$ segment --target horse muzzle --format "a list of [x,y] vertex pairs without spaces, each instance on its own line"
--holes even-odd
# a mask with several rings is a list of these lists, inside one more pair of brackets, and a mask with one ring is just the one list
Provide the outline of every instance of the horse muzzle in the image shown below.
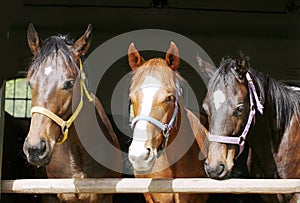
[[229,172],[227,167],[225,163],[222,162],[218,162],[214,164],[211,164],[207,159],[205,162],[205,170],[207,174],[210,178],[217,179],[226,179],[227,176]]
[[51,148],[49,142],[44,138],[38,139],[40,140],[34,143],[30,143],[28,136],[25,140],[23,147],[23,150],[27,158],[27,161],[31,164],[38,167],[47,165],[49,164],[51,159],[52,153],[50,149]]
[[129,160],[131,163],[134,169],[137,173],[143,173],[141,174],[148,173],[152,170],[156,158],[156,154],[153,149],[139,146],[133,146],[131,145],[129,149],[129,155],[128,153]]

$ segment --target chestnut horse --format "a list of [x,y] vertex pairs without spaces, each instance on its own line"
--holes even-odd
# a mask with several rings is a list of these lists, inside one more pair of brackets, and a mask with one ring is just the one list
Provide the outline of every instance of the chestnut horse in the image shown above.
[[[119,143],[110,123],[99,100],[88,92],[86,86],[86,80],[81,61],[81,57],[85,55],[90,45],[92,27],[90,24],[86,31],[75,43],[67,39],[67,36],[58,35],[52,36],[41,42],[33,25],[29,24],[27,35],[30,49],[34,56],[30,67],[27,74],[28,83],[32,90],[32,107],[31,112],[32,116],[31,120],[30,129],[24,143],[23,149],[29,163],[39,167],[45,166],[48,178],[81,178],[120,177],[120,174],[103,166],[91,157],[81,143],[74,124],[74,120],[86,120],[86,124],[80,125],[81,131],[86,132],[83,137],[88,140],[93,136],[95,136],[87,123],[90,122],[85,116],[95,114],[95,108],[98,115],[98,122],[107,140],[119,150]],[[112,202],[112,195],[84,194],[59,194],[57,195],[61,202]],[[121,167],[121,151],[116,149],[115,154],[109,154],[114,158],[110,161],[115,163],[115,165]],[[106,152],[99,150],[104,154]]]
[[[145,61],[134,46],[133,42],[129,47],[128,52],[128,58],[130,66],[133,71],[129,97],[131,102],[133,113],[133,119],[131,123],[133,130],[133,139],[129,149],[129,159],[133,166],[135,177],[140,178],[178,178],[207,177],[204,170],[204,158],[206,154],[205,138],[207,130],[203,126],[194,114],[184,107],[182,97],[182,90],[180,86],[181,77],[176,71],[179,65],[178,47],[172,41],[164,59],[160,58],[155,58]],[[205,202],[208,195],[188,194],[175,194],[163,193],[159,194],[151,193],[144,194],[147,202],[162,202],[166,203],[173,202]]]
[[[208,116],[209,122],[209,130],[208,137],[210,142],[208,155],[205,165],[206,172],[211,178],[220,179],[230,178],[235,161],[243,151],[245,143],[251,147],[251,173],[254,177],[263,178],[300,178],[300,150],[299,146],[300,140],[300,93],[288,86],[280,82],[275,80],[268,75],[250,68],[247,57],[242,54],[240,58],[223,60],[219,68],[210,81],[207,94],[203,103],[203,107]],[[279,202],[299,202],[300,200],[298,195],[278,195]]]

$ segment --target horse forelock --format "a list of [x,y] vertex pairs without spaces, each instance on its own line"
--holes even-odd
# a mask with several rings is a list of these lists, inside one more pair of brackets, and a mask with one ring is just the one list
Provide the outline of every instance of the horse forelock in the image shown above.
[[224,85],[222,86],[227,88],[224,89],[235,89],[236,81],[237,77],[232,70],[234,67],[235,62],[233,59],[229,58],[223,58],[220,64],[220,66],[215,73],[211,79],[208,85],[208,88],[209,92],[214,92],[220,85]]
[[55,35],[57,36],[53,36],[49,37],[42,42],[42,45],[39,53],[32,58],[32,61],[28,70],[27,75],[28,76],[29,76],[34,72],[42,67],[45,62],[50,59],[52,61],[56,61],[60,58],[63,62],[63,63],[67,65],[66,72],[67,70],[70,74],[77,75],[79,70],[77,63],[68,47],[68,46],[72,46],[74,43],[73,41],[69,39],[67,35]]

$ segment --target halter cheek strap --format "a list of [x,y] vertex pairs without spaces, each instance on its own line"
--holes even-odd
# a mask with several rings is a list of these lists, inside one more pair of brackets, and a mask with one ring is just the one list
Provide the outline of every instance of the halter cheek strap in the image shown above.
[[264,108],[259,99],[254,85],[251,77],[249,73],[247,71],[246,76],[246,78],[248,82],[249,95],[250,101],[250,111],[246,125],[242,133],[239,137],[233,137],[216,135],[209,133],[208,136],[209,141],[217,142],[221,143],[230,144],[234,144],[239,145],[239,153],[237,157],[236,158],[240,156],[244,149],[245,140],[251,126],[251,124],[255,116],[256,111],[255,108],[254,99],[255,101],[257,110],[262,114],[263,114],[263,108]]
[[32,107],[31,110],[31,114],[36,113],[42,114],[46,116],[52,120],[60,126],[62,131],[63,137],[61,141],[56,142],[57,144],[61,144],[65,142],[68,137],[68,130],[79,114],[83,106],[83,98],[84,92],[90,103],[91,102],[93,101],[93,97],[91,95],[88,91],[85,84],[86,77],[82,67],[82,63],[80,58],[79,60],[80,64],[80,73],[81,71],[80,80],[80,91],[81,98],[80,96],[80,101],[76,109],[70,118],[66,121],[62,119],[54,113],[51,111],[43,107],[37,106]]

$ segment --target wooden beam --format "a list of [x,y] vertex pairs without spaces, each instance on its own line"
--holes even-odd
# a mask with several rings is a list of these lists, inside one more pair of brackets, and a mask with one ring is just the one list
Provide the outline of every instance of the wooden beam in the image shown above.
[[107,179],[30,179],[8,180],[2,180],[2,193],[19,193],[42,194],[71,193],[150,193],[171,193],[175,192],[182,193],[233,193],[240,194],[245,193],[274,194],[279,193],[283,194],[290,193],[300,193],[300,179],[241,179],[215,180],[206,178],[174,179],[158,179],[142,178],[138,179],[130,178],[113,178]]

